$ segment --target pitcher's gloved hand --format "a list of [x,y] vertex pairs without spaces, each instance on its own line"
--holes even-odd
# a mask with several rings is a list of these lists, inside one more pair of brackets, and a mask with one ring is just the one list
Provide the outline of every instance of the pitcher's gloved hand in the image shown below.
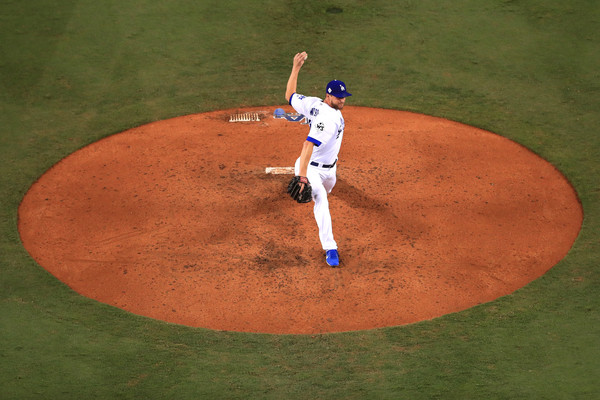
[[312,199],[312,189],[310,183],[306,177],[300,176],[294,176],[288,185],[287,192],[291,197],[299,203],[309,203]]

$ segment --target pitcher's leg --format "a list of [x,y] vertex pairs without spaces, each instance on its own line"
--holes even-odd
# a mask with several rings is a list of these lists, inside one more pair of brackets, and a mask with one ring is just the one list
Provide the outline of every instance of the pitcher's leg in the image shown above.
[[327,191],[323,185],[319,184],[317,188],[313,186],[314,212],[315,219],[319,229],[319,235],[323,250],[337,249],[337,244],[334,239],[332,228],[332,221],[329,209],[329,204],[327,196]]
[[337,166],[335,166],[335,167],[324,173],[321,177],[322,182],[327,192],[327,193],[331,193],[332,190],[336,183],[337,179],[337,173],[336,175]]
[[[337,249],[337,244],[334,239],[332,229],[332,222],[329,210],[329,203],[327,198],[327,194],[333,187],[335,180],[327,179],[327,189],[323,184],[323,177],[318,169],[309,166],[307,170],[307,177],[311,185],[314,204],[313,212],[319,229],[319,236],[323,250]],[[297,159],[295,165],[295,173],[298,174],[299,170],[299,159]]]

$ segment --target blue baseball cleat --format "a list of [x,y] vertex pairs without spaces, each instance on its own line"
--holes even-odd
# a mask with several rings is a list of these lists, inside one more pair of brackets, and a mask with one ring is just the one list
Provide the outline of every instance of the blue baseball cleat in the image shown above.
[[337,250],[335,249],[331,249],[333,250],[327,250],[326,253],[326,261],[328,265],[333,267],[338,266],[339,266],[339,255]]

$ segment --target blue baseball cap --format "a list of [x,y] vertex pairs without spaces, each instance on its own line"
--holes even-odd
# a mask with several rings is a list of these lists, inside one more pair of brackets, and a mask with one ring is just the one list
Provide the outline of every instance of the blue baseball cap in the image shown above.
[[350,96],[351,96],[351,93],[347,92],[345,83],[339,80],[332,80],[327,84],[326,93],[339,98],[342,98]]

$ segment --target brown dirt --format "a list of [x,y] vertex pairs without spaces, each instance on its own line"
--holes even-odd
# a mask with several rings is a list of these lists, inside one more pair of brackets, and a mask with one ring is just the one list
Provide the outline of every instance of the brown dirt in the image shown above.
[[345,107],[346,133],[340,156],[337,185],[330,196],[335,235],[340,247],[342,267],[334,270],[325,264],[311,205],[298,205],[284,194],[289,175],[265,175],[265,166],[292,166],[307,134],[307,126],[270,117],[275,107],[262,107],[265,117],[262,122],[228,123],[229,110],[187,116],[148,124],[107,138],[71,154],[43,175],[27,193],[19,210],[19,228],[24,245],[37,262],[80,294],[142,315],[179,324],[221,330],[275,333],[314,333],[348,331],[406,324],[455,312],[511,293],[542,275],[566,255],[580,230],[583,213],[574,190],[554,167],[520,145],[492,133],[447,120],[400,111],[352,107]]

